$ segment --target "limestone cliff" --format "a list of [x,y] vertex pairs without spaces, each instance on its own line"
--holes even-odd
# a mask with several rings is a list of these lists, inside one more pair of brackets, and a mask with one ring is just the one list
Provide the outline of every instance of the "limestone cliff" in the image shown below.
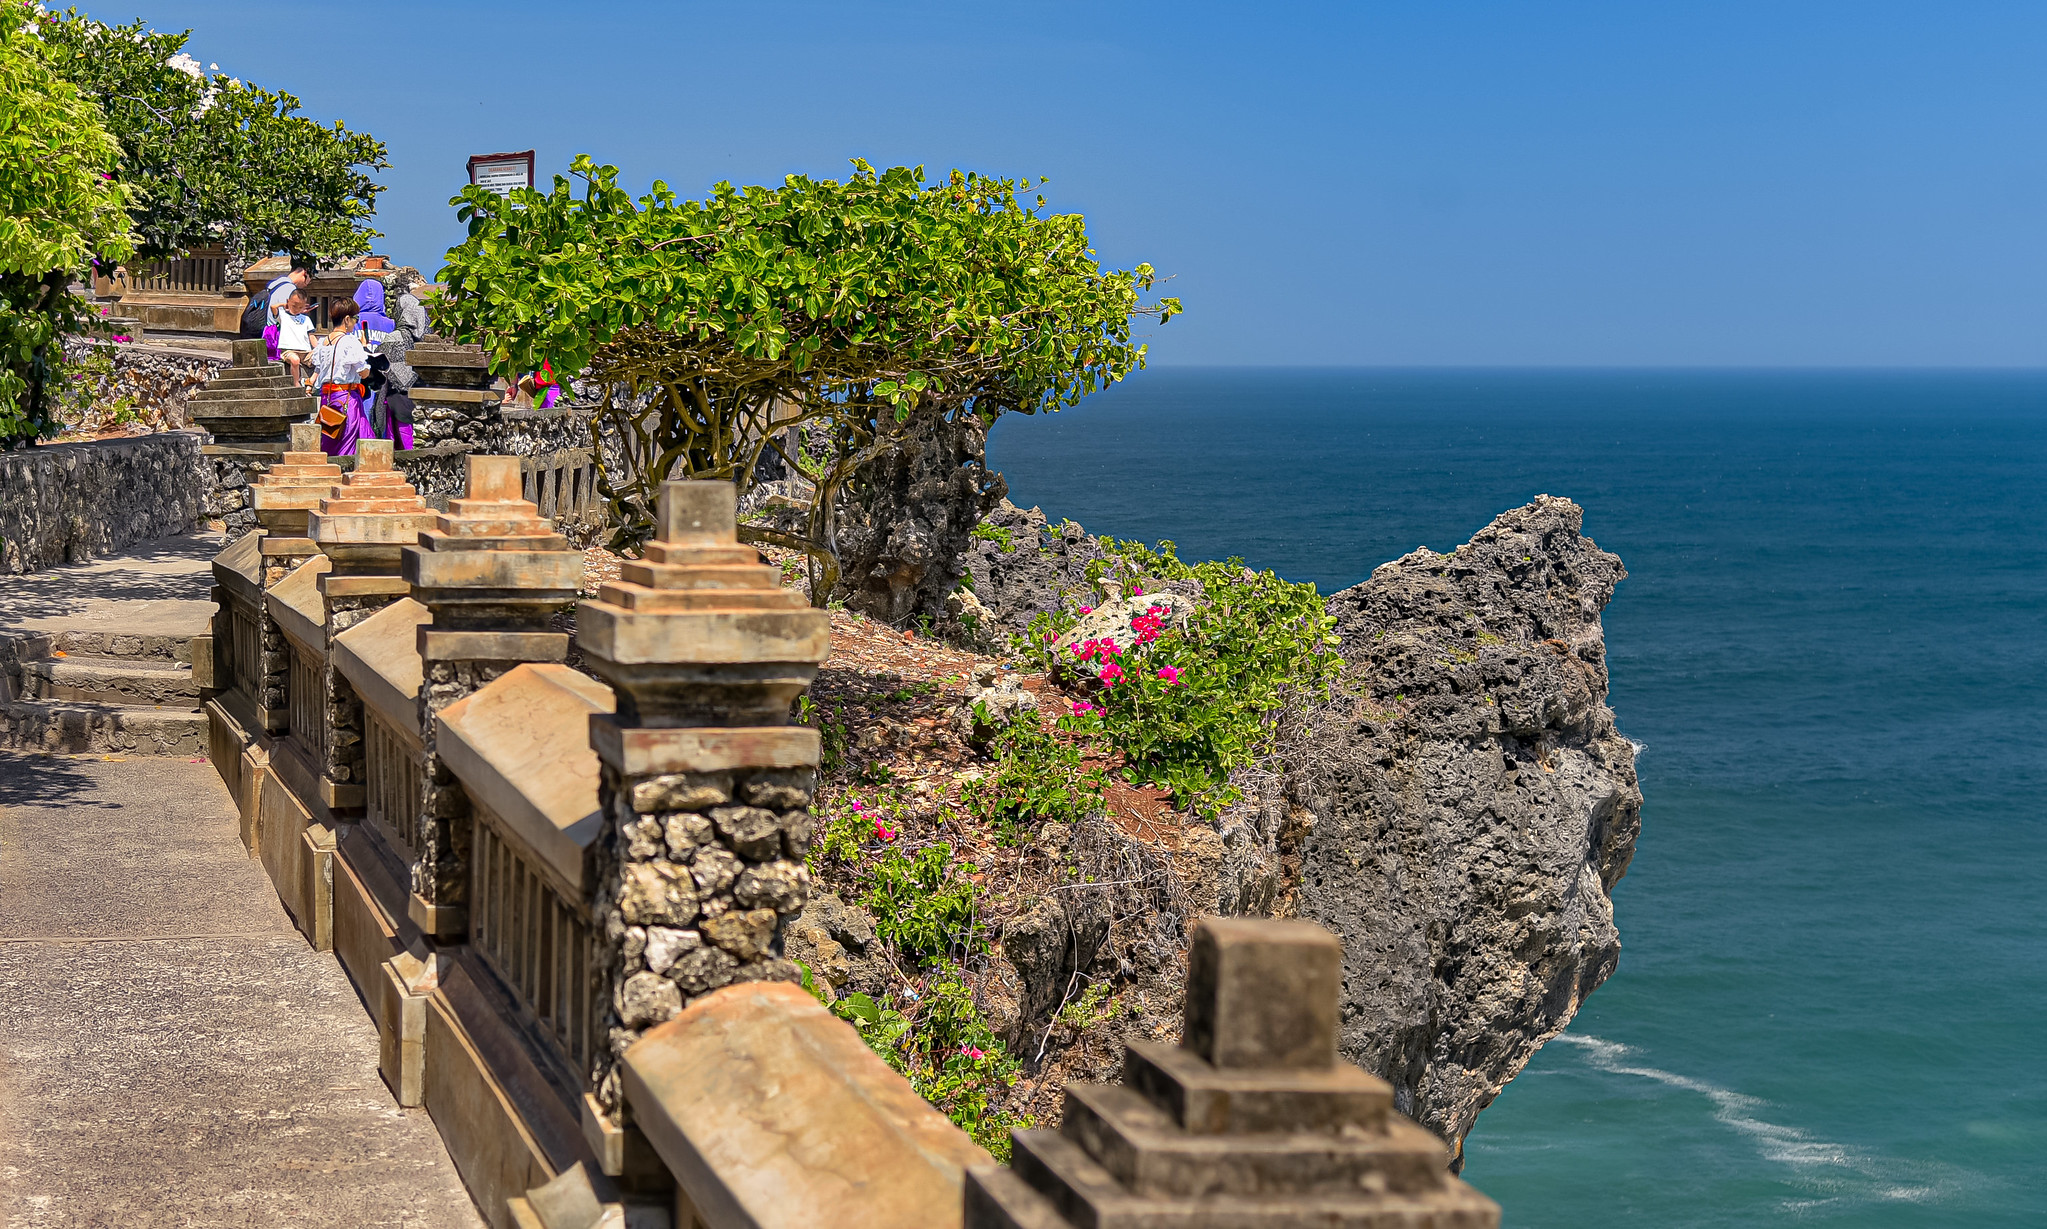
[[[1189,821],[1171,858],[1184,893],[1123,888],[1101,911],[1122,919],[1210,912],[1299,914],[1342,936],[1346,951],[1343,1045],[1347,1056],[1394,1082],[1399,1107],[1458,1148],[1478,1114],[1614,969],[1620,947],[1609,894],[1631,859],[1641,804],[1631,749],[1609,711],[1600,614],[1626,570],[1581,533],[1582,509],[1547,495],[1502,515],[1450,555],[1420,550],[1376,569],[1369,580],[1330,597],[1346,667],[1328,703],[1283,715],[1280,754],[1236,778],[1247,797],[1213,828]],[[1032,614],[1085,584],[1085,567],[1103,552],[1076,524],[1055,525],[1003,502],[988,519],[1014,541],[975,540],[966,557],[978,599],[1001,630],[1020,630]],[[1179,963],[1152,932],[1133,943],[1122,920],[1092,960],[1176,980]],[[1061,980],[1076,966],[1070,958],[1036,982]],[[1132,874],[1104,872],[1102,883],[1131,883]],[[1071,927],[1038,927],[1056,940]]]
[[1398,1107],[1460,1146],[1477,1115],[1615,968],[1620,946],[1609,895],[1633,856],[1641,805],[1631,744],[1618,733],[1609,707],[1601,612],[1625,573],[1620,560],[1581,535],[1582,510],[1570,501],[1546,496],[1503,515],[1450,555],[1422,549],[1377,568],[1369,580],[1331,596],[1346,667],[1332,702],[1311,713],[1285,754],[1289,817],[1278,851],[1298,867],[1293,909],[1340,934],[1346,949],[1342,1046],[1350,1057],[1394,1082]]

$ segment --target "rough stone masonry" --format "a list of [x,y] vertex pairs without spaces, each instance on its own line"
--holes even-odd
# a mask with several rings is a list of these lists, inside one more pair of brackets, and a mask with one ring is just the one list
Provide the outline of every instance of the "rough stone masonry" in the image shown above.
[[804,861],[812,834],[810,807],[819,747],[816,731],[787,724],[791,703],[808,686],[829,649],[829,617],[780,585],[778,573],[737,542],[734,487],[725,482],[669,482],[662,488],[659,537],[578,612],[578,643],[590,668],[615,689],[617,712],[592,716],[591,740],[601,762],[600,804],[607,828],[596,843],[599,962],[608,992],[606,1038],[590,1074],[600,1108],[620,1126],[627,1126],[617,1064],[646,1029],[672,1018],[691,999],[736,981],[797,979],[796,967],[781,956],[783,924],[801,911],[810,885]]

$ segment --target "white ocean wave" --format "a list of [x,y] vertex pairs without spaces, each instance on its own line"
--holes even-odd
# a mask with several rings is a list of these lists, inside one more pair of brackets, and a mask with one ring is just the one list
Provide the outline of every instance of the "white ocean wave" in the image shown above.
[[1634,1061],[1632,1047],[1593,1036],[1566,1034],[1555,1039],[1581,1049],[1590,1065],[1605,1073],[1643,1078],[1705,1097],[1712,1104],[1715,1119],[1748,1139],[1765,1160],[1790,1167],[1802,1183],[1813,1186],[1830,1197],[1786,1202],[1786,1211],[1807,1211],[1838,1203],[1843,1196],[1917,1203],[1936,1202],[1981,1179],[1974,1175],[1937,1163],[1905,1161],[1875,1156],[1814,1136],[1803,1129],[1769,1121],[1758,1114],[1769,1102],[1703,1081]]

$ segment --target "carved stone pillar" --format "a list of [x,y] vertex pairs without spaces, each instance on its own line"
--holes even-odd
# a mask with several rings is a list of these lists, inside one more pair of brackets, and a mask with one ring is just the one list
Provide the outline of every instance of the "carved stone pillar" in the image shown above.
[[401,570],[414,598],[432,611],[432,623],[417,630],[424,677],[417,697],[424,752],[418,859],[412,869],[410,916],[423,932],[448,941],[466,931],[468,838],[466,795],[437,755],[435,713],[470,695],[522,663],[563,661],[569,635],[549,630],[550,616],[576,599],[584,560],[522,494],[519,457],[468,456],[466,495],[449,501],[449,510],[418,535],[418,545],[403,547]]
[[668,482],[662,489],[658,538],[578,612],[578,645],[591,668],[615,688],[617,712],[591,717],[591,741],[601,760],[600,804],[606,825],[596,844],[599,984],[609,986],[606,1039],[591,1074],[599,1110],[624,1128],[617,1062],[646,1029],[672,1017],[690,999],[739,980],[793,980],[798,972],[782,955],[782,923],[803,908],[809,886],[804,861],[812,833],[811,802],[819,746],[816,731],[787,724],[791,705],[810,683],[829,648],[829,618],[778,583],[778,573],[736,540],[734,486],[723,482]]
[[[289,449],[280,461],[252,481],[251,492],[254,513],[260,527],[261,587],[267,590],[320,550],[308,534],[308,516],[344,477],[342,469],[319,449],[319,426],[309,423],[291,425]],[[266,606],[258,606],[260,643],[258,657],[261,678],[250,683],[262,728],[270,734],[282,733],[288,725],[287,685],[289,666],[289,648]]]
[[308,515],[308,534],[331,562],[331,570],[318,578],[329,648],[328,662],[322,672],[329,727],[323,764],[318,764],[320,800],[331,813],[347,814],[363,807],[363,706],[349,681],[332,665],[332,638],[410,592],[398,569],[403,546],[417,541],[420,531],[433,525],[437,515],[393,467],[392,443],[387,440],[363,440],[358,443],[355,468]]

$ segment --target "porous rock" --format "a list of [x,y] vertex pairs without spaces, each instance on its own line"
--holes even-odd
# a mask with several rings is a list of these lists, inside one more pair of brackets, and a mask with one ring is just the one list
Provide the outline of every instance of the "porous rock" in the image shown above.
[[1396,1106],[1460,1147],[1476,1116],[1615,968],[1620,947],[1610,894],[1632,858],[1642,807],[1631,748],[1606,704],[1608,682],[1600,614],[1626,572],[1619,560],[1582,535],[1582,509],[1568,500],[1544,496],[1500,516],[1455,553],[1412,552],[1330,599],[1345,666],[1331,702],[1310,714],[1284,753],[1289,767],[1282,805],[1300,812],[1268,823],[1292,831],[1301,864],[1294,906],[1345,939],[1342,1052],[1395,1084]]

